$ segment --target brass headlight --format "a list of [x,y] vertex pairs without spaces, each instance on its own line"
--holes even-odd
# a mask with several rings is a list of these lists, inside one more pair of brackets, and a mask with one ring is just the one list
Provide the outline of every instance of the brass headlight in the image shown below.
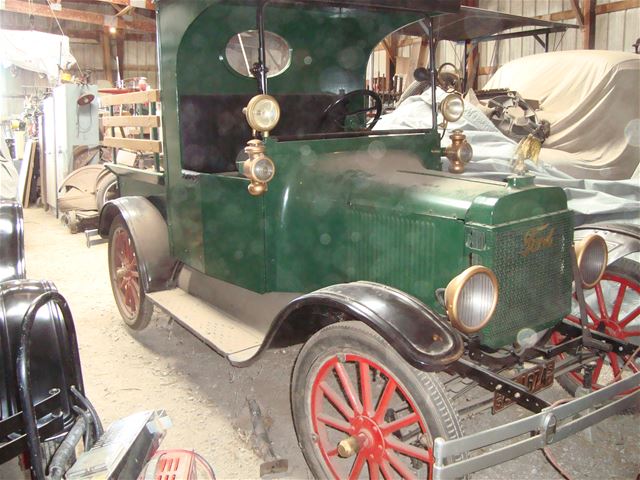
[[467,269],[450,281],[445,290],[445,304],[448,315],[454,327],[465,333],[473,333],[482,329],[489,321],[495,310],[498,299],[498,283],[495,274],[487,267],[476,265]]
[[594,234],[586,237],[575,245],[576,257],[578,266],[582,279],[582,284],[584,288],[593,288],[600,280],[605,271],[608,259],[608,250],[604,239],[598,235]]
[[456,94],[448,94],[441,102],[439,108],[441,113],[447,122],[455,122],[459,120],[462,116],[464,112],[464,100],[460,95]]
[[267,133],[277,126],[280,116],[280,108],[278,103],[275,98],[269,95],[261,94],[253,97],[243,111],[250,126],[255,132]]

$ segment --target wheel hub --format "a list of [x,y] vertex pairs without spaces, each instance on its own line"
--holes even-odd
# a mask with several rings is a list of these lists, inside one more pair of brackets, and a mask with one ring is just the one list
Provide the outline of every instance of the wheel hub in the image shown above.
[[347,458],[361,451],[368,459],[378,462],[382,461],[386,447],[385,442],[384,435],[375,420],[365,415],[361,415],[356,417],[350,422],[356,433],[338,443],[338,452],[341,457]]

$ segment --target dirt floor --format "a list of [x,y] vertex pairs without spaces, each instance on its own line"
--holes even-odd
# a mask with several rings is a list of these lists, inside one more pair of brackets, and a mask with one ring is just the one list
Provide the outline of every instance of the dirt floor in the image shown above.
[[[252,450],[251,427],[246,401],[248,396],[257,399],[268,422],[275,451],[289,461],[289,472],[284,478],[311,478],[296,442],[289,406],[289,379],[298,348],[268,352],[262,359],[246,369],[233,368],[222,358],[165,316],[158,314],[147,330],[137,333],[128,330],[120,319],[108,281],[106,244],[86,248],[84,234],[72,235],[49,213],[33,208],[25,211],[27,277],[52,280],[69,301],[77,326],[86,388],[105,424],[135,411],[146,409],[165,409],[174,423],[161,447],[194,448],[210,461],[219,479],[258,478],[261,460]],[[636,479],[640,464],[640,432],[639,415],[626,415],[612,418],[592,429],[591,439],[584,433],[550,447],[561,464],[576,479]],[[479,479],[557,479],[561,478],[540,453],[536,452],[472,476]],[[520,409],[512,407],[495,418],[486,412],[464,420],[463,426],[468,433],[522,416]],[[546,392],[554,399],[567,396],[557,385]]]

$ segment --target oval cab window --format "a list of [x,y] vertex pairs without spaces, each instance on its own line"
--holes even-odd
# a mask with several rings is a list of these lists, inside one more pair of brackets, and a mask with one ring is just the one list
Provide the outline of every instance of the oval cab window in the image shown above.
[[[258,61],[258,47],[259,43],[257,30],[250,30],[234,35],[228,42],[225,50],[225,54],[227,62],[231,68],[240,74],[247,77],[253,77],[251,71],[252,65]],[[268,77],[273,77],[283,72],[289,65],[291,57],[291,51],[287,42],[280,36],[266,30],[265,35],[266,57],[266,63],[268,70]]]

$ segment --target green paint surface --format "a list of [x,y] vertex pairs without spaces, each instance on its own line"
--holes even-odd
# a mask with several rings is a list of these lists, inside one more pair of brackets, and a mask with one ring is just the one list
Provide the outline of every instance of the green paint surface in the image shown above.
[[[441,172],[440,137],[435,133],[284,141],[272,136],[267,142],[267,154],[276,164],[276,174],[265,196],[253,197],[246,192],[250,181],[236,172],[204,173],[183,170],[186,160],[181,130],[186,119],[180,103],[187,96],[222,102],[257,93],[256,81],[231,71],[223,56],[225,44],[235,33],[255,28],[255,9],[208,0],[160,0],[158,15],[167,209],[172,255],[201,272],[257,292],[283,291],[306,292],[336,283],[367,279],[396,287],[437,308],[433,292],[469,266],[478,262],[496,270],[501,286],[501,303],[494,320],[482,332],[483,342],[494,347],[512,343],[523,326],[539,329],[554,323],[566,313],[571,282],[567,267],[571,217],[561,188],[511,188],[503,183],[461,178]],[[350,10],[268,7],[264,26],[287,40],[293,51],[290,69],[269,80],[269,94],[280,95],[335,94],[363,88],[367,61],[372,48],[390,32],[418,18],[411,15]],[[558,237],[554,246],[523,261],[519,250],[525,230],[546,223],[556,226]],[[228,162],[234,162],[246,139],[219,146],[231,147]],[[554,292],[552,307],[545,307],[544,296]]]

